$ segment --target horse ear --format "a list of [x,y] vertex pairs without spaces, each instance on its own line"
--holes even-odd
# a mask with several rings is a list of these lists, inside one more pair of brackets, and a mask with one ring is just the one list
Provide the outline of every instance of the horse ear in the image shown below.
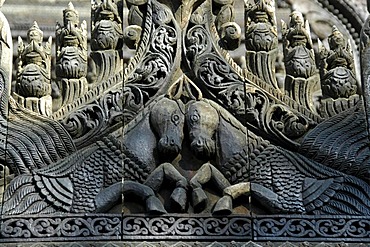
[[203,97],[201,90],[185,75],[183,75],[173,83],[169,88],[167,92],[168,97],[175,100],[179,99],[183,97],[187,99],[194,100],[201,100]]
[[176,100],[176,101],[180,110],[182,113],[183,114],[185,114],[185,104],[179,99]]
[[191,100],[187,102],[185,106],[185,115],[188,111],[190,106],[191,105],[197,100]]

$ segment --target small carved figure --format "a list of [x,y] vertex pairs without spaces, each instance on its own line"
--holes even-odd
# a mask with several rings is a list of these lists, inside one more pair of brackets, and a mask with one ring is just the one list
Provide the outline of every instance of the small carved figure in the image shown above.
[[281,89],[276,80],[275,71],[275,64],[278,51],[278,38],[275,11],[275,0],[261,0],[254,4],[250,4],[248,1],[246,8],[246,28],[245,35],[247,52],[246,53],[247,67],[252,73],[265,80],[265,81],[276,89]]
[[284,51],[284,62],[286,71],[285,86],[285,91],[292,99],[313,112],[317,112],[313,101],[313,92],[319,90],[319,76],[316,71],[315,57],[310,33],[310,29],[308,21],[305,22],[302,13],[297,11],[293,11],[290,16],[290,24],[288,29],[286,22],[282,21],[283,49]]
[[256,5],[249,4],[246,8],[246,14],[248,18],[246,22],[246,47],[248,50],[259,51],[269,51],[277,48],[278,43],[277,34],[277,30],[275,12],[275,5],[274,0],[260,0]]
[[82,95],[87,91],[87,82],[86,78],[87,72],[87,30],[86,21],[82,22],[81,27],[79,27],[79,16],[72,3],[69,3],[67,8],[63,12],[63,26],[57,23],[56,30],[56,48],[57,58],[56,67],[57,83],[63,98],[61,104],[62,105],[73,102],[76,99]]
[[70,1],[67,8],[63,10],[63,26],[57,23],[56,32],[56,39],[57,53],[61,52],[62,47],[73,46],[77,46],[80,52],[85,56],[87,56],[86,51],[87,53],[87,30],[86,21],[82,21],[81,27],[79,27],[79,15],[77,11],[74,7]]
[[44,115],[51,115],[51,95],[50,73],[51,65],[51,45],[52,41],[50,36],[45,46],[42,44],[43,40],[43,33],[35,21],[33,25],[28,31],[27,35],[28,41],[28,45],[24,45],[23,41],[19,36],[18,41],[18,52],[19,60],[18,64],[16,89],[13,95],[18,101],[26,107],[34,111]]
[[229,0],[225,1],[221,0],[213,0],[213,7],[212,11],[217,16],[215,21],[217,29],[221,39],[220,45],[225,49],[230,50],[234,50],[238,48],[240,44],[241,40],[241,29],[239,25],[235,21],[234,6],[234,0]]
[[319,45],[321,62],[321,82],[322,92],[324,97],[330,97],[334,99],[341,98],[347,98],[356,93],[357,89],[357,82],[354,73],[354,64],[352,52],[349,41],[347,45],[343,34],[339,31],[337,27],[333,26],[332,33],[328,38],[328,42],[330,48],[329,52],[320,42]]
[[99,5],[93,5],[94,18],[93,23],[92,34],[91,47],[93,51],[102,50],[114,50],[119,49],[122,45],[122,41],[123,33],[121,23],[122,25],[122,21],[119,15],[117,6],[114,0],[105,0]]
[[293,11],[290,16],[290,24],[288,29],[286,25],[282,20],[283,32],[283,44],[285,60],[286,70],[287,74],[296,77],[308,78],[314,74],[316,69],[315,64],[314,53],[313,48],[308,21],[305,22],[302,13],[297,11]]
[[91,87],[96,82],[103,82],[120,71],[121,67],[121,56],[119,51],[123,46],[123,36],[122,21],[118,10],[117,3],[113,0],[104,0],[99,4],[94,0],[91,7],[92,15],[91,51],[90,56],[92,58],[90,66],[90,71],[88,77]]

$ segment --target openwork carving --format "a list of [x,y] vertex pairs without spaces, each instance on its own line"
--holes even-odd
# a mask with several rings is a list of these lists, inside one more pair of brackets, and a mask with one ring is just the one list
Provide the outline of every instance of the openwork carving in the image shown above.
[[[355,65],[359,57],[338,27],[333,27],[328,38],[329,49],[319,41],[319,54],[315,54],[315,42],[308,22],[299,11],[291,11],[289,26],[283,22],[279,35],[275,15],[284,4],[271,0],[245,1],[245,40],[235,15],[237,2],[231,0],[183,1],[131,0],[91,1],[91,39],[89,44],[86,22],[79,23],[78,12],[70,2],[63,12],[63,22],[56,27],[56,81],[51,80],[51,39],[43,46],[42,33],[36,24],[30,29],[27,46],[20,40],[15,92],[11,92],[11,61],[7,60],[11,47],[6,39],[0,39],[0,91],[1,95],[0,122],[0,166],[2,186],[0,242],[21,241],[25,239],[49,241],[65,239],[69,241],[90,240],[159,241],[220,241],[219,245],[232,241],[326,241],[368,242],[370,209],[369,138],[368,60],[369,32],[366,23],[362,36],[362,81],[364,97],[359,94]],[[284,56],[285,84],[280,86],[276,77],[275,66],[281,45]],[[1,16],[1,35],[10,35],[5,18]],[[243,49],[244,59],[233,59],[229,52]],[[121,52],[129,47],[134,55],[128,60]],[[318,71],[314,57],[320,58]],[[256,245],[250,242],[243,246]]]

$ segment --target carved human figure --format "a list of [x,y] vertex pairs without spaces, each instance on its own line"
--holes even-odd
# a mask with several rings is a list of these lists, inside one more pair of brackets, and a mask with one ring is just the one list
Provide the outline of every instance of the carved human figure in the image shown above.
[[248,50],[259,51],[269,51],[277,48],[278,42],[276,22],[275,13],[275,6],[274,1],[261,0],[256,4],[250,4],[247,6],[246,13],[248,17],[246,24],[246,47]]
[[119,15],[117,4],[112,0],[105,0],[99,5],[93,5],[94,17],[94,25],[92,31],[91,49],[94,51],[97,50],[111,50],[119,49],[122,44],[123,31],[122,30],[122,21]]
[[63,10],[63,25],[57,23],[56,30],[56,66],[57,84],[62,97],[59,107],[72,102],[84,94],[87,90],[87,81],[86,79],[88,66],[87,65],[87,28],[86,21],[81,22],[83,23],[79,27],[79,16],[72,3],[70,2],[67,8]]
[[57,23],[56,32],[56,38],[57,60],[56,72],[58,77],[65,78],[78,78],[86,76],[87,70],[87,30],[86,21],[82,21],[81,27],[79,27],[79,16],[72,3],[69,3],[67,8],[63,10],[63,26]]
[[106,80],[120,71],[121,67],[121,56],[119,51],[123,46],[123,38],[122,21],[118,10],[117,3],[113,0],[103,0],[100,4],[95,0],[92,3],[92,17],[91,48],[92,52],[90,54],[91,60],[89,66],[90,69],[87,78],[92,88],[95,82],[101,82]]
[[275,0],[261,0],[256,3],[251,3],[247,2],[245,13],[246,17],[245,45],[247,50],[246,55],[247,68],[254,74],[263,79],[267,83],[279,90],[282,86],[278,85],[276,80],[275,69],[276,58],[278,54],[278,38],[275,11]]
[[356,93],[357,89],[357,82],[354,73],[354,63],[352,51],[349,42],[347,43],[342,33],[338,29],[337,27],[333,26],[332,32],[328,39],[329,46],[330,50],[327,50],[319,41],[319,46],[321,62],[321,82],[322,92],[324,97],[330,97],[334,99],[341,98],[347,98]]
[[317,112],[313,96],[314,92],[320,90],[319,85],[320,79],[316,69],[315,56],[310,33],[310,29],[308,21],[305,22],[302,13],[297,11],[293,11],[290,16],[289,29],[283,20],[282,23],[282,36],[283,40],[284,62],[286,71],[285,84],[285,91],[288,95],[290,97],[301,105],[313,112]]
[[309,25],[307,21],[305,23],[302,13],[297,11],[293,11],[290,16],[290,24],[288,29],[286,25],[282,20],[283,32],[283,41],[284,51],[286,70],[287,74],[296,77],[308,78],[315,73],[315,63],[313,47],[310,32]]
[[[18,37],[18,56],[19,58],[17,70],[17,80],[14,97],[16,97],[19,102],[23,104],[28,108],[42,114],[47,115],[51,115],[51,100],[49,97],[51,93],[50,77],[51,61],[51,45],[52,41],[50,36],[46,45],[42,45],[43,39],[43,33],[35,21],[33,25],[28,31],[27,34],[28,44],[24,45],[22,38]],[[44,99],[47,103],[41,103]],[[22,98],[29,98],[28,100]]]

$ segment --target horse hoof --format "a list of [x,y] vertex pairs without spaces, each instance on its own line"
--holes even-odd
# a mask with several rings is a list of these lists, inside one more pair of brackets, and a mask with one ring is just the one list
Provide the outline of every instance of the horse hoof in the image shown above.
[[156,197],[154,196],[150,196],[146,201],[146,208],[148,213],[154,215],[159,215],[167,213],[167,212],[164,207],[160,200]]
[[175,209],[181,212],[185,212],[186,211],[187,201],[187,191],[182,187],[178,187],[176,188],[175,188],[171,195],[171,203]]
[[194,212],[199,212],[203,211],[206,207],[207,206],[208,198],[203,189],[201,188],[197,188],[193,190],[192,195],[192,200],[193,204]]
[[232,202],[232,198],[228,195],[224,195],[226,196],[221,197],[217,202],[213,210],[213,214],[218,215],[230,215],[232,212],[232,207],[233,209]]

